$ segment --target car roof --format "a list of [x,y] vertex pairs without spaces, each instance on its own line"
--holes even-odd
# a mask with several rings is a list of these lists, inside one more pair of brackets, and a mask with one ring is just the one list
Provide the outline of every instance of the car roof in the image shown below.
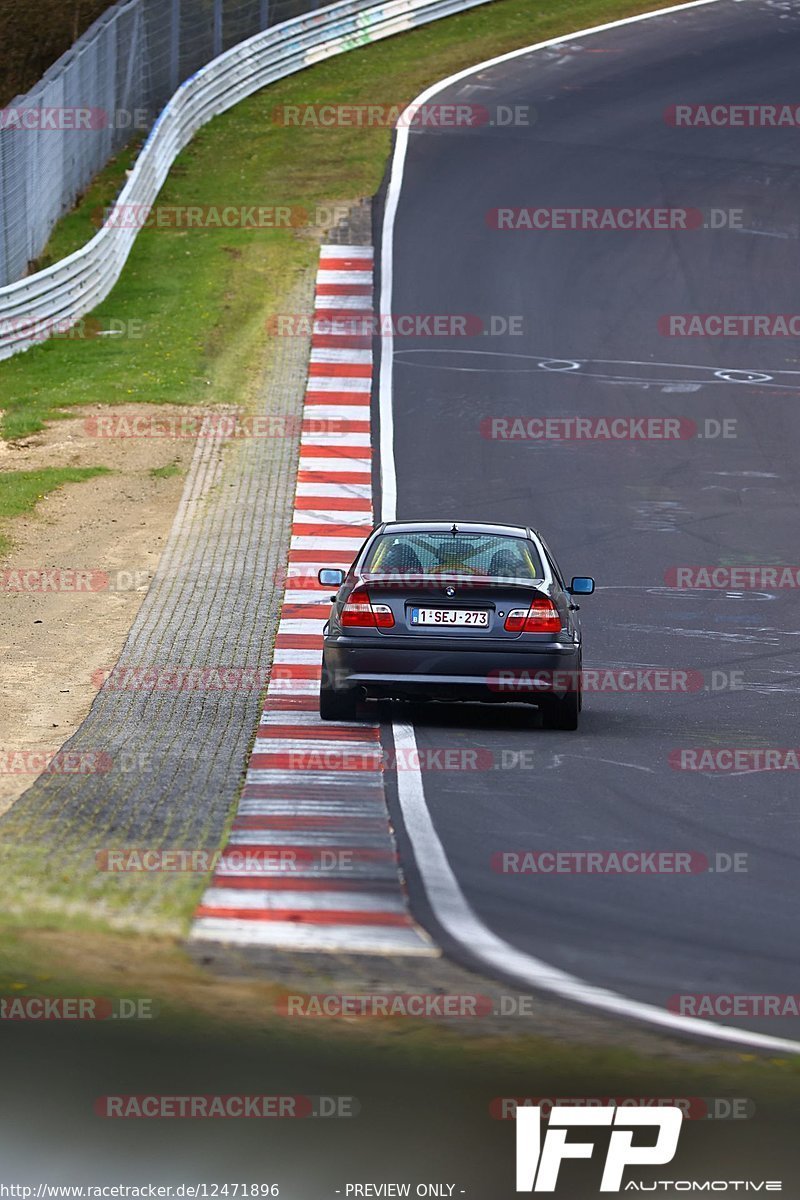
[[[464,522],[456,521],[455,525],[458,532],[463,533],[479,533],[522,537],[529,538],[529,530],[524,526],[495,523]],[[384,523],[381,528],[383,533],[418,532],[450,532],[453,528],[454,521],[393,521]]]

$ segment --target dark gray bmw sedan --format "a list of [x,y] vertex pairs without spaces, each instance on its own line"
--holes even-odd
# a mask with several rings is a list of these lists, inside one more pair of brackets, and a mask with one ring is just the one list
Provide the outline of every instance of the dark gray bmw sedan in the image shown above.
[[320,584],[339,587],[324,634],[319,716],[326,720],[352,720],[359,699],[468,700],[537,704],[547,728],[576,730],[581,703],[581,632],[574,597],[594,591],[593,579],[574,576],[568,586],[544,540],[533,529],[511,525],[414,521],[382,523],[370,534],[349,570],[324,569],[319,572]]

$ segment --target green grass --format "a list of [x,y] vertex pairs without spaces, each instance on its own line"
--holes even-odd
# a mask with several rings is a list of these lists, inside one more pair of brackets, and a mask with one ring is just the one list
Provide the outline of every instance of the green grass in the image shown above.
[[[32,511],[41,498],[65,484],[81,482],[99,475],[108,474],[108,469],[103,467],[87,468],[53,468],[39,470],[0,472],[0,523]],[[0,555],[6,554],[10,549],[12,543],[6,535],[0,533]]]
[[[55,339],[0,365],[0,404],[5,438],[25,437],[76,404],[133,402],[189,404],[219,402],[242,404],[251,396],[269,347],[264,318],[281,309],[299,272],[315,263],[315,243],[295,230],[152,230],[141,231],[119,283],[94,314],[102,323],[111,320],[137,322],[131,336]],[[391,130],[382,128],[299,129],[277,125],[272,116],[277,105],[325,101],[394,103],[411,99],[428,84],[456,70],[496,54],[558,34],[654,7],[648,0],[496,0],[492,4],[348,53],[272,85],[206,126],[179,157],[159,197],[160,204],[314,205],[372,195],[381,180],[391,142]],[[133,159],[134,149],[121,155],[98,177],[77,208],[57,226],[41,262],[50,263],[76,249],[95,233],[98,210],[115,196]]]
[[[284,1057],[318,1071],[330,1065],[340,1072],[355,1061],[358,1070],[373,1072],[382,1088],[387,1068],[408,1071],[414,1087],[423,1073],[454,1097],[462,1085],[477,1087],[482,1111],[502,1077],[504,1095],[576,1096],[591,1095],[739,1096],[754,1099],[759,1112],[771,1110],[790,1127],[800,1071],[800,1058],[760,1056],[727,1048],[692,1046],[668,1057],[649,1053],[646,1038],[637,1030],[630,1047],[603,1038],[596,1030],[591,1045],[537,1035],[534,1024],[523,1022],[518,1033],[485,1032],[419,1019],[389,1019],[354,1021],[288,1020],[277,1012],[280,1001],[288,995],[337,990],[312,968],[306,985],[275,984],[262,977],[228,976],[219,971],[209,972],[172,939],[32,929],[27,922],[0,921],[0,996],[147,997],[152,1001],[153,1021],[147,1023],[147,1038],[197,1040],[200,1055],[222,1038],[245,1047],[245,1059],[269,1050],[271,1070]],[[363,983],[348,988],[348,995],[369,990]],[[754,1127],[748,1122],[738,1128],[742,1135]],[[471,987],[466,981],[453,990],[464,992]]]
[[165,479],[174,477],[182,474],[182,467],[177,463],[173,462],[162,466],[150,469],[149,473],[151,477],[158,479]]

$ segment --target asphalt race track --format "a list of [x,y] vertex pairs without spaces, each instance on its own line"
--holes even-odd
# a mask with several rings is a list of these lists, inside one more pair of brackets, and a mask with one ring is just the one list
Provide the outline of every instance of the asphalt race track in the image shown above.
[[[680,993],[788,994],[800,992],[796,896],[800,843],[797,770],[765,770],[755,755],[741,770],[676,770],[676,751],[695,748],[786,749],[797,743],[798,616],[796,588],[697,589],[672,587],[678,565],[798,564],[800,357],[795,337],[668,337],[658,330],[668,314],[785,314],[797,311],[800,162],[797,128],[683,128],[665,117],[673,104],[798,102],[800,11],[782,4],[721,2],[626,25],[532,52],[476,72],[435,94],[434,102],[524,107],[532,124],[411,131],[394,230],[392,313],[521,318],[521,334],[395,337],[392,378],[398,518],[501,520],[533,525],[545,535],[566,574],[594,574],[599,591],[582,602],[586,668],[640,667],[704,673],[699,691],[588,693],[578,734],[545,732],[526,710],[417,706],[412,713],[419,750],[481,748],[485,770],[423,770],[426,803],[453,870],[477,917],[513,946],[590,982],[663,1009]],[[524,849],[574,851],[657,850],[735,856],[746,869],[670,874],[508,874],[492,869],[491,854]],[[489,436],[491,417],[678,417],[699,435],[670,440],[503,440]],[[488,214],[499,208],[628,208],[701,210],[700,227],[668,230],[497,229]],[[794,1039],[798,1019],[761,1018],[757,1011],[722,1022]],[[430,929],[438,931],[412,867],[412,900]],[[468,959],[468,948],[444,939],[451,952]]]

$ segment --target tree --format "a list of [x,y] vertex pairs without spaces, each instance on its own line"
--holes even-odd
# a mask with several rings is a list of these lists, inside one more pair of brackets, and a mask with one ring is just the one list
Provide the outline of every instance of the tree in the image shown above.
[[29,90],[45,72],[109,6],[105,0],[36,0],[0,0],[0,105],[7,105],[12,98]]

